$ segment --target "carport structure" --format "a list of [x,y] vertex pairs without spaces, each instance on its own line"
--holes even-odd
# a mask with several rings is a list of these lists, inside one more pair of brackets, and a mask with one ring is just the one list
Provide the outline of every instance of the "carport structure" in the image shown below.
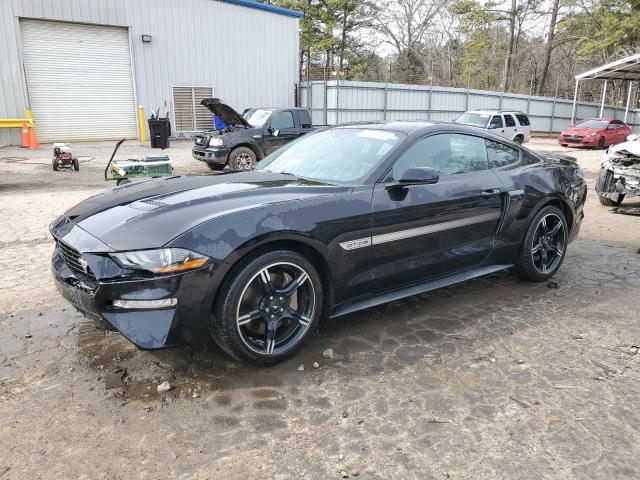
[[631,56],[606,64],[575,76],[575,86],[571,122],[574,125],[576,118],[576,112],[579,88],[580,81],[589,80],[604,80],[602,96],[599,115],[602,116],[604,108],[608,82],[610,80],[622,80],[628,82],[627,97],[624,118],[626,123],[628,115],[633,83],[631,82],[640,80],[640,54],[636,54]]

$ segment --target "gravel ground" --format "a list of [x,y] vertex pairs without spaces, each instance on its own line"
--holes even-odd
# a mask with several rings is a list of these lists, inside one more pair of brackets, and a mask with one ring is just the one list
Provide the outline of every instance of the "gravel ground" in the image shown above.
[[[51,172],[49,144],[34,152],[16,148],[0,148],[0,212],[5,220],[0,235],[0,341],[0,479],[67,478],[86,479],[233,478],[326,478],[621,479],[640,478],[640,401],[638,397],[640,329],[640,219],[614,214],[598,203],[592,188],[603,152],[574,151],[591,185],[581,237],[571,245],[555,284],[531,284],[502,273],[324,322],[316,338],[298,356],[276,367],[257,369],[233,363],[208,344],[156,352],[139,351],[116,333],[98,331],[56,294],[48,267],[52,244],[46,226],[53,218],[82,199],[107,187],[102,176],[113,142],[73,144],[81,160],[81,172]],[[189,142],[174,142],[169,150],[177,174],[209,174],[207,167],[191,159]],[[153,152],[138,142],[128,142],[121,150],[133,157]],[[552,140],[534,139],[532,149],[559,150]],[[156,386],[167,380],[173,388],[158,394]]]

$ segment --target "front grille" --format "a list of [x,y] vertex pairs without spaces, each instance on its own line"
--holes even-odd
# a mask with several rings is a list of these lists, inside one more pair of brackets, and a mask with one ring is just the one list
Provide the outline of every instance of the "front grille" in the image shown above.
[[57,241],[60,248],[60,251],[64,260],[70,267],[76,271],[88,276],[93,279],[96,279],[93,273],[88,266],[86,272],[85,271],[80,260],[81,258],[81,253],[72,247],[61,241]]
[[568,142],[577,142],[575,143],[581,142],[584,137],[580,136],[565,136],[564,139]]

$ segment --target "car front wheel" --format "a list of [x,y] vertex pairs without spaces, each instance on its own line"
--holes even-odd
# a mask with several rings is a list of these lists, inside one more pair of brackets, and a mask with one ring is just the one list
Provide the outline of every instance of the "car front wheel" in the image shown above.
[[231,152],[229,156],[229,163],[230,167],[234,170],[252,170],[258,160],[254,151],[247,147],[238,147]]
[[568,228],[565,215],[560,209],[554,206],[546,206],[540,210],[531,222],[521,248],[516,264],[516,269],[520,276],[531,281],[545,281],[556,273],[562,264],[566,251],[568,235]]
[[240,360],[259,365],[270,365],[283,360],[293,354],[316,328],[322,312],[323,286],[319,275],[313,264],[305,257],[295,252],[286,250],[274,250],[261,252],[242,262],[224,282],[213,310],[211,333],[217,344],[230,355]]

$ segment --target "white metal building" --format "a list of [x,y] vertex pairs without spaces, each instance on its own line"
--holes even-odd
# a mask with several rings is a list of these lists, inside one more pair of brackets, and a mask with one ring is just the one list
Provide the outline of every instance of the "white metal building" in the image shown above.
[[[38,138],[41,142],[128,138],[138,137],[137,107],[142,104],[148,117],[152,110],[168,108],[174,133],[199,130],[211,124],[211,113],[198,105],[201,98],[216,95],[238,110],[254,106],[293,106],[298,70],[298,32],[301,13],[251,0],[2,0],[0,11],[0,118],[24,118],[26,107],[32,107]],[[0,144],[20,144],[20,131],[0,128]]]

